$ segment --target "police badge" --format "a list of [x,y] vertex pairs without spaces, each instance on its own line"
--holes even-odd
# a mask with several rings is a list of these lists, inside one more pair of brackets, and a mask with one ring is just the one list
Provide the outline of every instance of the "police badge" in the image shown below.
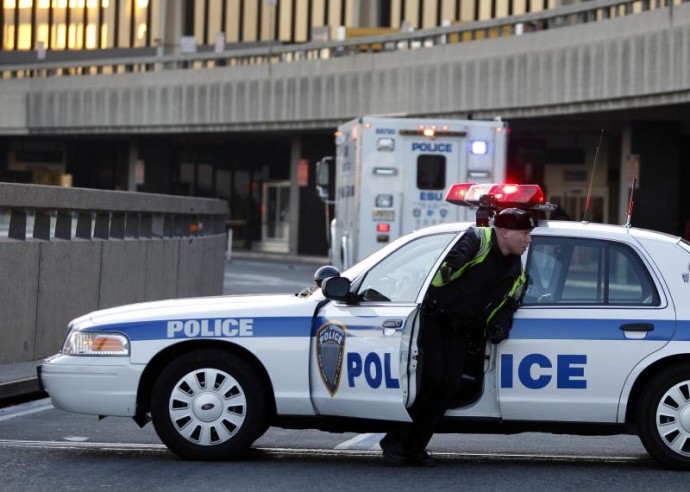
[[334,396],[338,390],[342,367],[346,336],[346,325],[329,321],[320,326],[316,333],[316,355],[320,374],[326,388],[331,396]]

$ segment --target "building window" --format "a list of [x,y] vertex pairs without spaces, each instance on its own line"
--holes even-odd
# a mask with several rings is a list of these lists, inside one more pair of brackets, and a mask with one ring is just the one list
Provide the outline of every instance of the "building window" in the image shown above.
[[151,28],[152,20],[158,18],[163,0],[2,0],[2,9],[0,13],[1,43],[3,51],[24,51],[37,49],[40,42],[48,50],[76,50],[126,47],[133,48],[150,46],[157,35]]

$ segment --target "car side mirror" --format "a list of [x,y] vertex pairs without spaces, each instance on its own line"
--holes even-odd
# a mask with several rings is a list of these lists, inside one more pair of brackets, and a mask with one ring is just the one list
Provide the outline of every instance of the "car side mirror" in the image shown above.
[[339,276],[337,277],[331,277],[324,280],[322,284],[322,291],[325,297],[332,300],[344,302],[349,302],[351,298],[350,291],[351,283],[348,278]]

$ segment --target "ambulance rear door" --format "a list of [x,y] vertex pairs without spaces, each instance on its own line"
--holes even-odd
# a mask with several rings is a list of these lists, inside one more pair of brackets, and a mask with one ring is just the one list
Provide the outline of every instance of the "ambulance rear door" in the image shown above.
[[358,177],[359,158],[358,152],[360,124],[358,120],[353,120],[340,126],[336,134],[335,199],[335,217],[336,223],[332,240],[332,263],[343,271],[354,263],[353,257],[356,253],[356,247],[358,240],[358,214],[359,210],[358,201],[359,188]]
[[[413,124],[400,129],[400,148],[405,152],[404,165],[404,180],[402,202],[402,230],[406,233],[429,226],[442,223],[471,220],[467,207],[459,207],[444,201],[446,191],[452,183],[464,182],[467,174],[467,153],[466,149],[467,127],[464,123],[448,122],[448,124]],[[429,135],[424,135],[425,129]]]

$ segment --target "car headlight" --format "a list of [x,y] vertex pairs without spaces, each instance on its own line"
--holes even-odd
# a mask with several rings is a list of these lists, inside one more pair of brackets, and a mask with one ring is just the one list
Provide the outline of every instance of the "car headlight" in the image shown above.
[[112,356],[129,356],[130,352],[130,344],[128,338],[124,335],[119,333],[83,331],[79,330],[72,330],[67,337],[63,347],[61,353],[65,355]]

